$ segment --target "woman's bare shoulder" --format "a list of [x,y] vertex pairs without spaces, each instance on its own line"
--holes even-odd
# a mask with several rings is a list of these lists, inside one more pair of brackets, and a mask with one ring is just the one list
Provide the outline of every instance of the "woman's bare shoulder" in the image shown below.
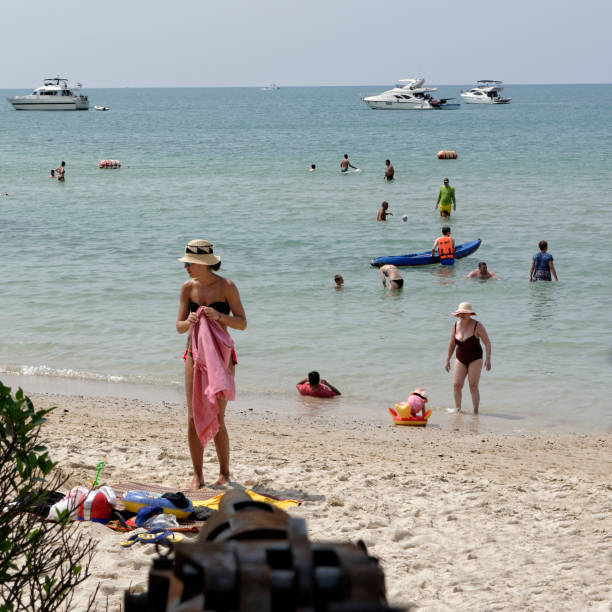
[[181,289],[181,296],[185,295],[190,293],[192,288],[193,288],[194,283],[193,279],[188,279],[182,284]]

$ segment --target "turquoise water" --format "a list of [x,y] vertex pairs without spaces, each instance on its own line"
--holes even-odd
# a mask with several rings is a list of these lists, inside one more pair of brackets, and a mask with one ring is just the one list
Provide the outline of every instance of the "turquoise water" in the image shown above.
[[[609,396],[612,361],[609,320],[612,124],[612,85],[566,86],[506,86],[511,105],[495,107],[464,105],[457,111],[382,112],[369,110],[359,99],[385,87],[291,88],[268,92],[252,89],[121,89],[88,91],[92,104],[109,105],[111,112],[15,112],[8,103],[0,104],[0,194],[1,211],[0,248],[3,275],[0,320],[0,372],[133,382],[151,385],[180,385],[185,338],[174,331],[180,285],[187,276],[178,260],[189,238],[209,238],[223,259],[222,273],[237,282],[248,317],[248,330],[233,332],[239,356],[238,393],[262,394],[270,400],[294,398],[294,383],[315,368],[343,391],[343,409],[382,410],[417,386],[426,387],[437,410],[452,406],[451,375],[442,370],[457,303],[470,300],[493,341],[493,370],[481,376],[482,412],[513,418],[535,413],[548,422],[561,421],[604,428],[612,426]],[[449,269],[433,266],[402,270],[406,288],[400,293],[385,292],[369,260],[376,256],[426,250],[440,233],[440,220],[433,208],[442,177],[449,175],[459,203],[450,225],[458,243],[481,237],[481,250]],[[528,284],[529,263],[540,239],[547,239],[561,282]],[[483,259],[503,280],[483,282],[464,278]],[[65,185],[45,178],[62,159],[67,162]],[[345,151],[361,172],[345,176],[337,171]],[[394,215],[387,223],[375,223],[380,201],[387,200]],[[124,165],[119,171],[97,169],[98,160],[117,157]],[[382,180],[386,157],[394,163],[397,180],[389,185]],[[439,149],[457,150],[459,160],[436,160]],[[339,292],[332,288],[334,273],[342,273],[347,286]],[[440,95],[457,95],[461,87],[441,87]]]

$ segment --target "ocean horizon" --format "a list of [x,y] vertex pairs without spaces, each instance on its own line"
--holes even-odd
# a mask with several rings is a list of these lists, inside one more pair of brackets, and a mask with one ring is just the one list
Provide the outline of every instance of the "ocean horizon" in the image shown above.
[[[332,410],[386,420],[386,407],[404,399],[417,385],[426,388],[438,415],[452,407],[452,376],[442,370],[456,306],[469,300],[492,339],[492,370],[481,376],[482,414],[496,415],[509,429],[528,421],[542,428],[611,429],[609,402],[612,354],[606,305],[611,295],[608,223],[612,218],[609,188],[612,141],[612,85],[506,85],[507,106],[465,105],[453,112],[373,112],[360,101],[393,85],[284,87],[276,91],[261,92],[259,87],[91,88],[90,103],[108,105],[110,112],[52,113],[16,112],[7,101],[0,105],[0,193],[3,221],[0,231],[0,257],[5,271],[1,303],[0,378],[119,383],[181,391],[184,340],[174,329],[180,286],[187,276],[178,260],[188,239],[208,238],[223,261],[220,272],[238,285],[248,320],[247,331],[231,331],[238,353],[237,392],[259,404],[275,401],[283,410],[304,409],[294,384],[314,368],[344,393]],[[443,225],[433,206],[443,177],[449,175],[459,203],[449,225],[457,243],[482,238],[481,248],[449,270],[436,265],[401,269],[405,289],[394,293],[384,290],[370,260],[378,256],[428,250]],[[540,239],[547,239],[560,279],[558,283],[528,283],[530,261]],[[464,278],[483,259],[502,280],[481,282]],[[46,177],[62,159],[68,164],[64,186]],[[344,152],[361,171],[344,177],[337,169]],[[394,214],[386,223],[376,223],[376,212],[384,199]],[[382,179],[386,157],[395,165],[396,181],[387,185]],[[99,170],[97,161],[113,158],[122,161],[121,170]],[[440,97],[456,97],[464,85],[439,86]],[[457,150],[458,160],[437,160],[437,150]],[[342,273],[346,286],[339,292],[332,287],[334,274]],[[469,416],[472,404],[466,384],[463,408]],[[21,92],[15,88],[1,91],[4,97]]]

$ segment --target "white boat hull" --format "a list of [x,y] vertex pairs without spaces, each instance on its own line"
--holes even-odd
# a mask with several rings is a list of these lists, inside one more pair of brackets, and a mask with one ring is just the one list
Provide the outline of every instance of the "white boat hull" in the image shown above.
[[89,103],[87,99],[72,97],[59,97],[55,99],[44,99],[48,96],[19,96],[12,98],[7,98],[16,110],[43,111],[62,111],[85,110],[89,110]]
[[380,101],[364,99],[364,101],[370,108],[378,110],[432,110],[436,107],[434,107],[426,101],[420,103],[416,103],[411,101]]
[[413,101],[380,101],[364,99],[363,101],[371,108],[377,110],[441,110],[445,109],[450,110],[460,108],[460,104],[441,104],[435,106],[426,101],[416,103]]
[[510,102],[511,98],[500,98],[478,97],[465,96],[461,93],[460,95],[466,104],[506,104]]

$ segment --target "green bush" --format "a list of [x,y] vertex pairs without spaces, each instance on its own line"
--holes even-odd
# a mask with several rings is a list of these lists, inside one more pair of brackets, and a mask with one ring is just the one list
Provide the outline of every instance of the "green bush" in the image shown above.
[[[31,400],[20,389],[12,396],[10,388],[0,383],[0,612],[32,611],[43,612],[69,608],[74,587],[86,580],[90,574],[89,569],[96,545],[91,539],[82,535],[66,514],[61,522],[45,521],[31,511],[45,498],[48,491],[61,489],[66,481],[55,469],[56,465],[49,457],[47,448],[40,443],[40,428],[51,409],[36,410]],[[97,589],[89,600],[88,610],[92,608]]]

